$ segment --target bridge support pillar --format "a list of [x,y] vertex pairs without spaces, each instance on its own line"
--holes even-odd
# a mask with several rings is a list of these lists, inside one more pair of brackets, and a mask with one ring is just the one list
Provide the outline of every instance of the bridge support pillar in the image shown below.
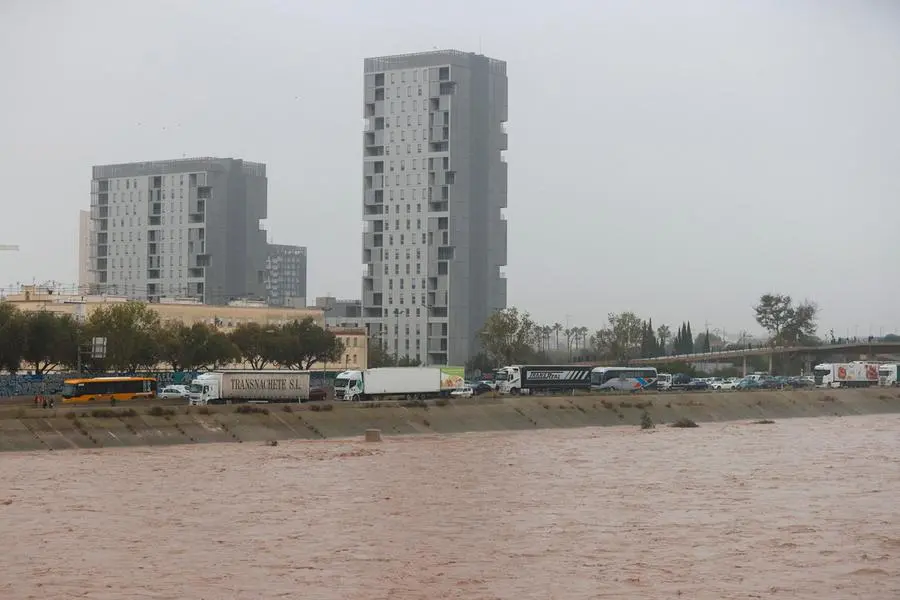
[[742,372],[744,377],[746,377],[748,373],[747,372],[747,358],[745,355],[742,360]]
[[771,375],[773,371],[773,354],[770,353],[768,357],[768,373]]

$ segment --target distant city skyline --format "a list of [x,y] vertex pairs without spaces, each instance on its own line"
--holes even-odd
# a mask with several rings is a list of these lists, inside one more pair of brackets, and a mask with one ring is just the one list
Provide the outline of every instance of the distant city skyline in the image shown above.
[[[900,93],[898,8],[892,4],[779,3],[773,0],[727,5],[707,0],[690,3],[560,0],[551,12],[532,5],[464,0],[423,10],[414,0],[355,5],[353,13],[324,3],[179,3],[169,0],[143,5],[105,0],[46,4],[13,0],[0,4],[0,45],[7,93],[0,95],[1,175],[6,183],[6,217],[0,221],[0,244],[20,245],[19,252],[0,251],[0,287],[22,282],[78,281],[78,216],[89,200],[85,174],[91,165],[209,155],[241,157],[266,163],[269,186],[268,234],[276,242],[309,247],[307,297],[360,295],[361,108],[365,103],[358,69],[362,58],[452,47],[502,57],[510,66],[509,235],[507,304],[530,312],[536,320],[600,328],[609,312],[631,311],[654,322],[760,333],[751,309],[762,293],[779,292],[820,304],[819,335],[858,337],[900,331],[899,285],[890,268],[900,249],[895,223],[900,222],[900,146]],[[196,37],[197,27],[235,35]],[[156,35],[137,43],[137,26]]]

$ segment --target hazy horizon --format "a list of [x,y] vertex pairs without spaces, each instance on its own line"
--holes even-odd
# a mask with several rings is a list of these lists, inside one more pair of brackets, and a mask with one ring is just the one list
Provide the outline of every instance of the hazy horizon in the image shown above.
[[77,280],[78,211],[89,207],[92,165],[201,156],[235,157],[267,164],[270,241],[308,246],[308,301],[325,294],[359,299],[361,283],[363,58],[447,48],[483,53],[507,62],[509,79],[509,253],[509,302],[541,322],[601,327],[608,313],[629,310],[674,327],[689,319],[694,330],[759,331],[751,309],[762,293],[779,292],[820,304],[819,335],[864,336],[900,331],[893,295],[900,291],[892,260],[900,254],[896,225],[900,220],[900,7],[889,3],[779,2],[555,2],[550,13],[533,4],[463,0],[445,5],[402,0],[340,3],[161,1],[150,3],[7,0],[0,5],[0,46],[7,88],[0,100],[1,174],[6,185],[0,244],[19,244],[20,253],[0,253],[0,284]]

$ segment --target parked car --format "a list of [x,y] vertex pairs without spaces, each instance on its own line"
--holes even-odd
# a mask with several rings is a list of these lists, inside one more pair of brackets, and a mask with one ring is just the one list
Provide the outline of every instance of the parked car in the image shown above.
[[311,387],[309,391],[309,396],[307,400],[303,400],[300,402],[317,401],[323,401],[327,399],[327,392],[324,388],[318,387]]
[[787,381],[787,386],[796,389],[803,389],[810,388],[814,387],[814,380],[811,380],[804,377],[790,377]]
[[158,393],[158,397],[162,399],[187,399],[189,395],[187,386],[181,385],[170,385],[165,387]]
[[693,379],[686,385],[685,389],[694,391],[703,390],[708,390],[710,387],[706,381],[702,379]]
[[736,385],[736,381],[732,379],[720,379],[711,385],[712,389],[717,390],[733,390]]
[[759,381],[755,379],[748,378],[744,378],[737,382],[734,389],[743,390],[750,390],[759,389],[760,385]]
[[470,398],[475,395],[474,388],[470,385],[465,385],[461,387],[456,389],[450,392],[452,397],[461,398]]
[[476,384],[472,386],[474,395],[480,395],[486,393],[492,392],[496,389],[488,383],[490,382],[481,381]]
[[782,389],[789,386],[789,381],[787,377],[772,377],[767,379],[763,379],[759,382],[760,388],[765,389]]

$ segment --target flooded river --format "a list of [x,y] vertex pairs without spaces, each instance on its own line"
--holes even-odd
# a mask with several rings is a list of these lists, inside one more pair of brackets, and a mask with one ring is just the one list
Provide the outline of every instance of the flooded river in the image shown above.
[[0,598],[19,599],[361,599],[513,599],[674,598],[719,600],[728,598],[897,599],[900,590],[900,415],[869,417],[785,420],[772,425],[724,424],[643,432],[631,427],[388,439],[380,445],[357,442],[283,442],[276,447],[236,444],[0,455]]

